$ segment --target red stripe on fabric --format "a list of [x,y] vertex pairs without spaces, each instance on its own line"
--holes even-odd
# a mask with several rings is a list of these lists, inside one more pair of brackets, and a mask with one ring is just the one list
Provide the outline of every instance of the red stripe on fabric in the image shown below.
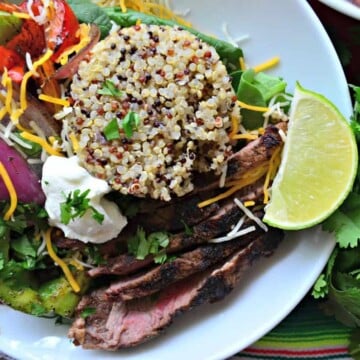
[[300,351],[292,350],[280,350],[268,349],[248,348],[243,351],[250,354],[252,353],[255,354],[279,355],[298,355],[302,356],[317,355],[332,354],[330,355],[336,354],[347,353],[348,349],[345,347],[339,347],[341,348],[336,348],[328,349],[330,348],[319,350],[298,350]]

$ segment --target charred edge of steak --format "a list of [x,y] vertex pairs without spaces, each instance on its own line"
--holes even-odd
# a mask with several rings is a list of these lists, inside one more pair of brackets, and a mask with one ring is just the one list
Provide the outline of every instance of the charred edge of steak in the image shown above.
[[142,214],[131,220],[136,223],[141,223],[141,226],[147,231],[167,231],[174,232],[181,231],[184,227],[184,223],[189,226],[193,226],[206,219],[219,209],[219,205],[215,203],[205,208],[200,208],[196,205],[203,200],[198,196],[189,196],[181,201],[173,202],[167,206],[154,209],[151,215],[145,216]]
[[[232,226],[240,219],[241,211],[235,203],[231,200],[228,204],[224,205],[216,214],[193,228],[193,234],[189,235],[185,233],[181,233],[170,236],[170,241],[166,251],[168,254],[172,254],[192,248],[195,246],[205,243],[211,239],[219,236],[230,231]],[[94,277],[98,277],[104,275],[128,275],[140,270],[153,264],[153,257],[149,256],[142,260],[138,260],[133,256],[129,254],[122,254],[108,259],[106,264],[95,268],[88,271],[89,276]],[[252,221],[247,218],[245,225]]]
[[265,132],[261,137],[251,142],[229,158],[227,164],[227,181],[231,181],[240,177],[250,170],[261,166],[267,163],[276,149],[282,145],[282,139],[279,133],[279,129],[286,129],[286,123],[278,123],[280,124],[266,126]]
[[106,292],[107,296],[115,300],[130,300],[136,298],[145,297],[161,290],[173,283],[198,272],[203,271],[228,257],[233,253],[246,245],[259,235],[260,229],[245,236],[224,243],[203,245],[198,247],[194,250],[184,253],[172,261],[167,262],[144,273],[120,280],[112,284]]
[[[226,261],[210,270],[196,274],[174,284],[159,292],[157,297],[150,296],[125,302],[119,301],[114,302],[106,298],[106,289],[100,289],[82,299],[76,310],[77,316],[68,334],[73,340],[76,345],[80,345],[88,349],[95,349],[114,350],[138,345],[156,336],[173,322],[174,318],[180,314],[191,309],[196,306],[221,300],[232,290],[239,281],[246,270],[250,268],[254,261],[263,256],[270,256],[284,235],[280,230],[270,229],[268,233],[264,233],[244,248],[238,251]],[[84,319],[79,316],[86,307],[96,307],[96,313]]]

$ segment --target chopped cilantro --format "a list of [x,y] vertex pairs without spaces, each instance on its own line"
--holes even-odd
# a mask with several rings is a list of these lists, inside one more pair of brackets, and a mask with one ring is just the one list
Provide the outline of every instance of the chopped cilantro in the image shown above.
[[193,235],[193,229],[188,226],[188,224],[186,224],[184,220],[181,220],[181,222],[184,226],[184,231],[185,235],[189,236]]
[[133,130],[138,128],[138,126],[140,122],[140,116],[136,113],[130,110],[122,121],[122,127],[124,131],[127,138],[131,138],[133,134]]
[[81,312],[80,316],[84,319],[85,319],[96,312],[96,308],[92,307],[87,307]]
[[104,80],[106,81],[102,84],[102,88],[98,90],[98,92],[97,93],[101,95],[106,95],[116,97],[121,97],[123,94],[123,92],[119,90],[111,80]]
[[165,232],[153,232],[147,236],[143,228],[139,227],[135,235],[129,238],[128,243],[128,251],[138,259],[141,260],[145,259],[149,255],[154,255],[154,263],[164,263],[167,259],[167,255],[165,250],[169,243],[169,235]]
[[116,118],[113,118],[106,126],[104,129],[104,135],[105,137],[108,141],[118,139],[120,138],[119,130],[119,126]]
[[0,253],[0,270],[2,270],[4,268],[5,262],[4,254],[1,252]]
[[82,192],[81,193],[80,189],[77,189],[65,196],[66,200],[62,203],[60,203],[61,218],[61,222],[66,225],[72,220],[82,217],[88,210],[92,210],[92,218],[102,225],[104,219],[104,215],[99,212],[90,204],[90,199],[87,197],[90,192],[90,188]]
[[324,298],[328,293],[328,284],[326,280],[325,279],[325,275],[323,274],[321,274],[317,280],[313,287],[312,294],[315,299]]

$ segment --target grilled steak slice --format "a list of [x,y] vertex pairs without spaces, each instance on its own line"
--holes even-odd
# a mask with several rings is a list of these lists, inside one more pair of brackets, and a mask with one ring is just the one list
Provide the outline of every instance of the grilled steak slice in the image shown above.
[[[211,239],[219,236],[230,231],[232,226],[240,219],[241,211],[235,203],[231,200],[225,205],[214,215],[200,224],[194,226],[192,234],[188,234],[184,232],[176,234],[170,236],[170,241],[168,246],[165,251],[170,254],[185,250],[204,243]],[[137,260],[134,256],[127,254],[122,254],[115,257],[107,259],[107,263],[88,271],[89,276],[94,277],[105,275],[126,275],[131,274],[153,263],[153,257],[149,256],[142,260]],[[247,219],[245,223],[248,223],[251,219]]]
[[[275,125],[270,125],[265,129],[265,133],[257,139],[249,143],[236,153],[229,158],[227,162],[227,172],[226,183],[230,182],[234,180],[243,178],[246,174],[255,169],[258,169],[259,177],[263,176],[266,172],[268,164],[273,153],[277,149],[282,145],[283,141],[279,133],[279,129],[286,130],[287,124],[282,122]],[[264,172],[260,172],[262,168]]]
[[[282,231],[271,229],[268,233],[264,233],[244,248],[238,251],[223,263],[209,270],[199,273],[176,283],[159,292],[157,297],[151,296],[129,301],[113,301],[106,296],[106,289],[98,290],[87,296],[83,297],[76,310],[77,316],[67,335],[73,339],[76,345],[81,345],[85,348],[90,349],[116,350],[120,348],[135,346],[157,335],[165,328],[171,324],[175,317],[181,313],[201,304],[210,303],[223,299],[236,285],[245,271],[250,268],[254,261],[261,257],[271,255],[282,237]],[[86,307],[96,308],[96,312],[85,319],[80,316]]]
[[112,284],[106,292],[107,297],[117,300],[129,300],[147,296],[157,292],[175,282],[185,278],[191,275],[205,270],[230,256],[233,253],[246,245],[256,237],[258,237],[261,230],[257,230],[247,235],[231,241],[215,244],[209,244],[198,247],[194,250],[184,253],[172,261],[167,262],[148,271],[142,274],[131,277],[126,279],[122,279]]
[[[152,213],[145,216],[141,214],[133,220],[137,223],[141,223],[141,226],[147,231],[167,231],[174,232],[181,231],[184,227],[184,223],[189,226],[193,226],[206,219],[219,209],[219,205],[215,203],[207,207],[201,209],[197,206],[203,199],[197,195],[192,196],[188,196],[180,201],[174,201],[166,206],[156,208]],[[209,195],[210,198],[213,195]]]

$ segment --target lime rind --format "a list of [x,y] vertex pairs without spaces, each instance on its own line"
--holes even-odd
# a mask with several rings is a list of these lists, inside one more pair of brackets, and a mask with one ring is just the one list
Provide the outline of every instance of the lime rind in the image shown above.
[[[304,88],[297,82],[290,112],[290,118],[287,139],[283,151],[281,164],[272,186],[272,197],[265,209],[265,215],[263,221],[272,226],[288,230],[299,230],[319,224],[334,212],[343,202],[351,190],[357,173],[358,159],[357,145],[354,134],[348,122],[335,105],[322,95]],[[298,115],[299,105],[304,107],[310,104],[319,106],[328,115],[332,117],[345,142],[344,146],[347,161],[339,165],[344,171],[346,176],[340,180],[336,179],[336,184],[329,184],[329,191],[333,185],[337,193],[333,196],[332,192],[325,200],[320,198],[326,193],[326,186],[320,189],[316,188],[316,177],[320,174],[311,174],[311,167],[301,170],[290,166],[289,153],[295,149],[300,155],[302,146],[306,147],[306,141],[298,132],[302,125],[299,121],[310,121],[306,117],[306,113]],[[315,194],[314,199],[309,199],[314,193],[304,191],[305,198],[301,197],[302,193],[300,180],[301,178],[314,180],[314,184],[310,183],[303,185],[312,189]],[[291,195],[289,189],[286,189],[286,184],[291,176],[295,178],[294,183],[298,184]],[[311,163],[318,160],[314,158],[309,162],[309,158],[313,155],[311,149],[302,149],[309,153],[307,160],[302,163]],[[295,218],[288,215],[292,213],[296,214],[295,208],[304,209],[305,214],[301,213]],[[324,142],[328,150],[331,145],[331,138],[336,143],[337,134],[332,133],[328,145]],[[321,147],[313,151],[319,150],[320,157],[324,155]],[[322,169],[321,164],[315,164],[317,169]],[[334,159],[338,155],[331,150]],[[303,172],[308,173],[308,177],[303,176]],[[320,195],[316,197],[318,190]],[[314,120],[322,123],[319,119]],[[326,209],[321,207],[327,205]],[[300,160],[299,165],[303,166]],[[328,173],[325,168],[324,173]],[[291,197],[289,202],[289,193]]]

